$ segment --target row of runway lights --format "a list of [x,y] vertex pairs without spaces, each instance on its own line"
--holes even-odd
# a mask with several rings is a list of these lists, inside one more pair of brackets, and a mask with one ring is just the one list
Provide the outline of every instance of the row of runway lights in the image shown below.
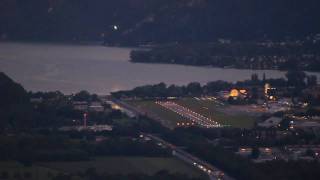
[[[212,127],[221,127],[221,125],[214,121],[209,118],[205,117],[204,116],[189,109],[179,105],[173,102],[168,101],[164,102],[156,101],[156,104],[158,104],[164,107],[177,113],[182,116],[187,118],[189,119],[191,118],[187,117],[183,114],[177,111],[172,108],[168,107],[166,104],[174,105],[180,107],[185,110],[189,112],[190,113],[194,114],[193,116],[200,121],[202,121],[200,122],[196,122],[201,125],[209,128]],[[199,118],[203,118],[215,124],[211,124],[207,122],[204,122],[207,124],[202,123],[200,123],[204,121],[203,120]],[[191,119],[194,123],[195,121]],[[200,116],[198,117],[195,116]]]
[[[189,112],[189,113],[196,114],[194,115],[190,115],[192,116],[200,121],[202,121],[200,122],[196,122],[201,125],[209,128],[210,127],[219,127],[219,124],[218,126],[217,122],[212,121],[212,120],[201,115],[186,108],[175,103],[171,102],[167,102],[163,103],[159,102],[158,104],[159,104],[177,113],[182,116],[187,118],[189,119],[191,118],[187,117],[183,114],[174,109],[169,107],[166,105],[164,104],[169,104],[174,105],[180,107],[185,110]],[[207,120],[215,123],[214,125],[210,124],[207,123],[209,122],[200,123],[205,121],[199,118],[203,118]],[[200,116],[201,117],[196,117],[196,116]],[[191,119],[193,122],[195,121]],[[204,124],[205,123],[207,124]]]
[[[202,120],[198,117],[192,116],[197,119],[198,119],[197,123],[203,126],[210,127],[216,127],[217,125],[218,124],[213,125],[207,122],[204,122],[204,120]],[[187,117],[183,114],[179,112],[175,111],[173,112],[175,112],[182,116],[187,118],[190,119],[190,117]],[[191,119],[193,123],[194,121],[195,123],[195,121]],[[203,118],[205,118],[204,116]]]
[[196,124],[194,123],[180,122],[176,123],[177,126],[193,126]]

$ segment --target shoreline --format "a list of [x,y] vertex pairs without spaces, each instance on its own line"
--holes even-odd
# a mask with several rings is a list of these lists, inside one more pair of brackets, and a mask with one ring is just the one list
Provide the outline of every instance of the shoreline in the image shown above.
[[[159,62],[155,62],[137,61],[133,61],[130,59],[129,61],[132,63],[150,64],[161,65],[178,65],[190,67],[198,67],[211,69],[212,68],[220,69],[235,70],[243,70],[260,71],[273,71],[286,72],[289,70],[283,69],[257,69],[259,68],[253,69],[244,68],[230,67],[222,67],[210,65],[194,65],[178,63],[171,63]],[[320,71],[315,71],[305,70],[301,70],[304,72],[309,74],[310,73],[315,73],[320,74]]]
[[[69,94],[85,89],[93,93],[104,95],[120,90],[129,90],[139,86],[150,84],[157,84],[163,82],[167,84],[185,85],[191,82],[198,82],[202,84],[218,80],[232,82],[243,80],[250,78],[252,74],[258,74],[261,79],[264,72],[268,78],[285,78],[285,71],[275,70],[259,70],[247,69],[225,68],[218,68],[210,66],[197,66],[174,64],[165,64],[135,63],[129,61],[131,49],[122,47],[111,47],[91,45],[81,46],[62,43],[57,44],[22,42],[16,42],[0,42],[1,47],[0,54],[0,70],[11,76],[18,82],[24,85],[28,91],[52,91],[59,90],[64,93]],[[316,75],[320,80],[320,73],[316,72],[307,72]]]

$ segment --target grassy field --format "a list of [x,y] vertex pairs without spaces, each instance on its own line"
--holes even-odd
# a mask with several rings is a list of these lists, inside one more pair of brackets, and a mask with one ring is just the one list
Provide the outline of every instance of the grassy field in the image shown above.
[[[51,180],[52,177],[60,173],[72,174],[83,173],[90,168],[95,168],[98,173],[117,174],[121,174],[140,173],[152,175],[162,170],[166,170],[172,173],[179,173],[188,175],[190,177],[200,177],[207,180],[206,175],[197,169],[175,158],[151,157],[99,157],[94,160],[90,161],[70,162],[42,162],[30,167],[25,167],[19,163],[15,162],[0,162],[0,179],[12,180],[21,179],[44,180]],[[81,179],[73,176],[73,180]]]
[[177,122],[179,122],[184,121],[183,117],[169,110],[158,105],[153,101],[141,101],[137,100],[139,101],[128,101],[127,103],[133,106],[143,110],[149,114],[151,114],[165,120],[162,122],[165,126],[173,128],[175,127]]
[[89,168],[95,168],[99,173],[116,174],[142,173],[151,175],[161,170],[167,170],[172,173],[179,173],[186,174],[191,177],[205,177],[205,175],[198,170],[191,166],[175,158],[166,158],[132,157],[99,157],[92,161],[74,162],[55,162],[41,163],[42,166],[58,170],[64,172],[68,173],[72,173],[85,172]]
[[34,166],[26,167],[19,163],[15,162],[0,162],[0,179],[12,180],[21,179],[43,180],[51,180],[51,177],[59,173],[58,171],[49,168],[37,166]]
[[[229,105],[223,104],[217,101],[207,100],[197,100],[193,98],[183,98],[185,99],[175,100],[175,102],[205,116],[210,118],[218,122],[223,125],[229,125],[233,127],[244,128],[252,128],[255,121],[255,117],[251,116],[247,113],[241,113],[237,112],[229,113],[224,112],[223,109],[231,107]],[[185,121],[183,117],[169,110],[158,105],[153,101],[129,101],[128,103],[133,106],[137,107],[140,109],[142,109],[148,113],[151,113],[164,120],[165,120],[164,124],[170,127],[175,127],[177,122]]]
[[218,101],[202,100],[198,100],[191,98],[186,98],[176,101],[176,102],[181,105],[189,108],[194,111],[212,119],[224,125],[231,125],[232,127],[245,128],[252,128],[254,124],[255,120],[255,118],[254,117],[244,113],[237,113],[227,114],[223,112],[223,109],[228,108],[229,108],[229,105],[222,104],[217,102]]

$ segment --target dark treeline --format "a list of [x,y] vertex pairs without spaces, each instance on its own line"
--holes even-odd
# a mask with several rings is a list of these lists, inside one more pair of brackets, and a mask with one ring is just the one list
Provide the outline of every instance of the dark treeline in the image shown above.
[[[7,136],[0,136],[0,161],[16,160],[23,163],[29,163],[43,161],[78,161],[89,160],[98,156],[135,156],[158,157],[166,157],[171,155],[169,151],[166,149],[159,148],[155,143],[138,140],[133,140],[130,137],[112,136],[104,134],[105,140],[95,144],[95,134],[88,134],[76,132],[79,137],[71,136],[73,134],[67,133],[50,132],[50,134],[36,133],[11,137]],[[85,136],[87,140],[83,139]]]
[[[3,73],[0,73],[0,126],[1,132],[12,131],[28,131],[34,129],[44,129],[42,128],[56,129],[63,126],[67,126],[82,125],[83,111],[75,110],[73,106],[73,101],[84,101],[89,102],[101,100],[95,94],[91,94],[85,91],[80,91],[80,92],[70,96],[65,95],[60,92],[35,92],[37,93],[28,92],[20,85],[15,82]],[[142,130],[146,130],[149,132],[161,131],[161,126],[152,121],[148,120],[145,116],[138,119],[134,119],[125,123],[120,123],[119,119],[128,119],[124,114],[117,110],[112,110],[110,106],[102,104],[105,107],[106,111],[102,112],[90,112],[88,116],[88,121],[89,125],[94,124],[107,124],[114,125],[114,134],[123,135],[136,135]],[[37,102],[32,102],[33,99]]]
[[144,50],[136,50],[131,52],[131,62],[158,63],[180,64],[189,65],[202,66],[227,67],[250,69],[279,69],[286,70],[298,68],[302,70],[316,71],[320,71],[320,43],[313,43],[312,39],[311,41],[302,43],[288,43],[284,45],[280,43],[272,43],[268,45],[268,42],[260,43],[236,43],[224,44],[220,43],[210,44],[179,44],[156,47],[148,51]]
[[[190,177],[184,174],[174,173],[169,172],[165,170],[160,171],[152,175],[142,174],[138,173],[123,175],[119,174],[115,175],[109,174],[99,174],[96,169],[92,168],[89,168],[85,173],[81,173],[79,176],[86,179],[91,180],[106,180],[104,179],[113,180],[129,180],[127,179],[134,180],[199,180],[208,179],[205,177],[200,177],[198,178]],[[62,174],[52,179],[55,180],[73,180],[72,175],[62,175]]]
[[155,98],[178,97],[196,96],[205,95],[214,95],[220,91],[227,91],[233,88],[246,88],[252,90],[257,89],[257,87],[263,87],[265,83],[270,83],[273,87],[293,89],[287,92],[291,92],[287,95],[292,95],[293,92],[297,97],[299,92],[307,87],[312,87],[317,85],[317,76],[307,76],[304,72],[295,70],[289,71],[286,75],[286,79],[282,78],[276,79],[266,79],[264,76],[261,80],[256,74],[253,74],[250,80],[241,81],[234,83],[227,82],[223,81],[216,81],[210,82],[204,85],[197,82],[192,82],[185,86],[181,86],[173,85],[168,86],[164,83],[160,83],[155,85],[148,85],[134,88],[134,89],[126,91],[120,91],[112,93],[113,96],[117,98],[135,97],[142,98]]
[[[175,42],[212,41],[218,38],[246,39],[267,38],[282,39],[286,37],[299,37],[320,32],[320,26],[318,22],[320,15],[318,10],[319,4],[318,0],[303,1],[299,0],[272,0],[266,1],[248,0],[244,1],[230,0],[219,1],[214,0],[107,0],[36,0],[1,0],[0,5],[0,34],[2,38],[17,39],[50,40],[100,40],[104,38],[108,42],[117,42],[129,44]],[[115,24],[119,25],[119,31],[113,32],[111,26]]]
[[[71,101],[98,101],[97,95],[93,95],[83,91],[71,96],[66,96],[59,92],[37,93],[28,93],[18,84],[13,81],[2,72],[0,75],[0,97],[2,100],[0,104],[0,129],[17,129],[40,128],[46,127],[55,128],[67,125],[75,125],[73,120],[81,120],[83,116],[83,112],[74,109]],[[288,88],[287,96],[293,96],[297,97],[302,96],[301,91],[307,87],[312,87],[316,85],[318,79],[314,76],[308,76],[304,73],[300,71],[289,71],[287,74],[287,79],[259,79],[257,75],[253,75],[250,80],[234,83],[220,81],[210,82],[204,85],[196,82],[191,83],[185,86],[167,85],[163,83],[138,87],[128,91],[121,91],[112,93],[113,97],[120,98],[132,97],[147,98],[185,97],[191,96],[214,95],[220,91],[227,91],[233,88],[246,88],[253,91],[259,87],[263,87],[265,83],[270,83],[273,87]],[[89,116],[89,122],[100,124],[113,124],[113,119],[122,118],[123,115],[107,106],[104,107],[110,111],[102,112],[91,112]],[[307,96],[304,98],[309,102],[318,103],[317,99]],[[40,98],[41,102],[34,104],[30,102],[30,98]],[[134,124],[137,128],[144,125],[139,122]],[[123,126],[119,131],[127,131]],[[311,109],[309,114],[315,114]]]
[[[33,128],[55,128],[68,125],[77,125],[71,120],[81,120],[83,117],[83,112],[74,109],[71,101],[98,101],[97,95],[91,94],[85,91],[82,91],[70,97],[65,95],[60,92],[38,92],[36,93],[28,92],[20,85],[15,82],[3,73],[0,73],[0,128],[2,131],[7,130],[27,130]],[[105,106],[111,110],[107,112],[94,112],[90,113],[90,121],[95,120],[94,122],[98,124],[103,124],[110,123],[115,118],[121,118],[122,114],[116,111],[112,111],[110,107]],[[38,102],[34,103],[33,104],[32,99],[39,100]]]
[[160,83],[155,85],[148,85],[134,88],[133,90],[125,91],[121,91],[112,93],[113,96],[117,98],[126,97],[154,98],[157,97],[176,97],[193,96],[197,96],[201,95],[205,92],[210,93],[219,92],[217,91],[228,89],[234,86],[232,83],[225,82],[221,81],[216,81],[218,82],[213,82],[206,84],[208,85],[203,86],[199,83],[195,82],[191,83],[186,86],[182,86],[172,85],[168,86],[164,83]]

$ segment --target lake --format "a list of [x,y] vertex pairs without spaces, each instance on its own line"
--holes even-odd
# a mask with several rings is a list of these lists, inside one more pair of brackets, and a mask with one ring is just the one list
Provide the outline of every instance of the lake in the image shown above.
[[[191,82],[199,82],[203,84],[210,81],[221,80],[232,82],[242,80],[249,79],[253,73],[258,74],[261,78],[264,72],[268,78],[275,78],[284,77],[285,72],[274,70],[249,70],[229,69],[205,67],[196,67],[180,65],[151,64],[135,63],[129,62],[131,48],[125,48],[107,47],[96,45],[77,45],[57,44],[35,43],[24,43],[2,42],[0,45],[0,71],[4,72],[16,81],[22,84],[27,90],[36,91],[53,91],[58,90],[68,94],[84,90],[94,93],[103,94],[107,94],[113,91],[124,90],[130,89],[140,85],[153,84],[163,82],[170,84],[184,85]],[[317,75],[320,80],[320,73],[310,73]]]

